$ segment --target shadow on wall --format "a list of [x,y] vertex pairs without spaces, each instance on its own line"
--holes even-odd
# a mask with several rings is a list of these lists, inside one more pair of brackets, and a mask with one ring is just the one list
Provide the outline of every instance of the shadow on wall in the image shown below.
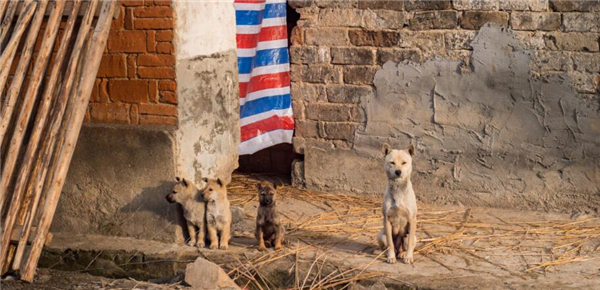
[[[403,148],[413,142],[417,147],[413,180],[421,200],[427,202],[553,210],[562,209],[597,212],[600,208],[600,106],[599,99],[582,97],[571,88],[572,80],[569,75],[556,74],[540,78],[530,70],[532,52],[524,49],[512,31],[487,25],[480,30],[471,44],[473,51],[470,70],[462,71],[460,62],[440,59],[429,60],[421,64],[387,62],[375,75],[376,96],[364,96],[360,101],[366,113],[366,127],[355,134],[353,150],[335,150],[310,147],[305,155],[305,178],[308,186],[376,193],[384,192],[386,184],[382,169],[381,143],[387,142],[398,148]],[[353,170],[360,165],[360,173]]]
[[137,225],[143,231],[149,233],[151,241],[155,239],[152,235],[159,236],[164,234],[166,230],[174,225],[179,226],[186,236],[180,238],[185,239],[189,237],[185,228],[185,220],[183,217],[183,212],[180,205],[169,203],[165,197],[171,191],[176,182],[164,182],[160,185],[155,187],[145,187],[140,194],[136,195],[134,199],[119,210],[125,218],[121,224],[111,223],[114,227],[114,232],[108,232],[109,228],[108,224],[104,226],[109,235],[123,236],[127,236],[127,233],[121,232],[123,227],[136,215],[145,212],[151,213],[155,218],[164,220],[166,223],[163,228],[158,228],[152,223]]
[[103,235],[113,235],[171,242],[183,241],[182,230],[179,224],[177,207],[167,202],[165,198],[175,179],[175,169],[173,156],[174,148],[173,132],[169,129],[161,128],[144,128],[129,126],[88,126],[83,127],[67,177],[52,226],[51,231]]

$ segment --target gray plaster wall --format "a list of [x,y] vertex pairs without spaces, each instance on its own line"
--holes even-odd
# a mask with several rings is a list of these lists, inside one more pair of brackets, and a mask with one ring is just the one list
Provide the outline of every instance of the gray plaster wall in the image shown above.
[[173,153],[175,148],[175,133],[173,128],[142,128],[138,126],[127,126],[85,125],[82,129],[69,170],[52,226],[50,231],[132,237],[170,242],[183,242],[183,237],[179,210],[176,205],[167,203],[165,197],[174,184],[175,170],[175,161]]
[[426,202],[535,209],[597,212],[600,206],[600,99],[577,94],[571,86],[572,81],[567,75],[557,74],[543,78],[535,77],[530,68],[532,52],[524,48],[511,30],[485,25],[477,34],[471,44],[473,51],[469,68],[462,67],[460,62],[436,58],[420,64],[387,62],[374,76],[375,94],[367,94],[359,100],[367,121],[357,129],[351,146],[334,146],[312,142],[305,143],[304,180],[307,187],[330,190],[382,194],[386,185],[382,162],[381,145],[386,142],[397,148],[403,148],[412,142],[417,148],[413,180],[419,200]]
[[179,122],[176,134],[177,145],[176,152],[176,166],[177,174],[194,181],[196,185],[201,186],[203,177],[219,177],[225,179],[230,179],[232,171],[238,167],[238,147],[240,138],[239,119],[239,94],[237,70],[235,15],[233,0],[222,1],[174,1],[173,5],[176,15],[175,45],[176,49],[176,68],[178,88],[178,116]]

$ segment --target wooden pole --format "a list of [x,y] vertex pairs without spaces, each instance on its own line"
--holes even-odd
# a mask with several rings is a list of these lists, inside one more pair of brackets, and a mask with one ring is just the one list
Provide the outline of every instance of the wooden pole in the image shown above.
[[65,125],[70,127],[65,136],[60,152],[58,152],[58,160],[56,169],[51,176],[52,182],[47,194],[45,206],[31,247],[31,251],[22,273],[22,280],[31,282],[33,278],[46,236],[49,230],[64,183],[69,166],[81,128],[102,56],[105,48],[113,16],[117,6],[117,2],[113,0],[103,2],[100,15],[93,35],[91,48],[86,59],[86,64],[82,73],[81,82],[78,86],[75,96],[76,97],[71,117]]
[[60,129],[69,96],[72,95],[73,85],[77,75],[76,69],[81,66],[79,63],[84,43],[88,36],[93,20],[94,13],[97,6],[98,1],[91,1],[88,5],[79,30],[77,38],[72,50],[68,67],[65,73],[59,95],[54,105],[53,112],[51,116],[50,121],[38,158],[34,167],[36,171],[32,176],[29,189],[32,193],[32,202],[29,207],[28,216],[24,224],[24,229],[15,255],[13,267],[16,271],[21,265],[21,261],[34,219],[35,218],[44,183],[48,170],[52,171],[53,166],[50,162],[56,138],[55,137]]
[[27,73],[33,51],[44,16],[48,4],[48,0],[44,0],[39,3],[37,11],[29,29],[27,37],[21,53],[20,60],[16,70],[6,97],[6,104],[2,109],[0,125],[0,144],[2,144],[10,122],[17,98],[21,90],[21,87]]
[[5,11],[8,4],[8,1],[6,0],[0,0],[0,20],[2,19]]
[[[16,53],[16,49],[20,41],[22,35],[27,27],[27,25],[33,14],[37,5],[38,4],[29,0],[26,3],[26,7],[22,11],[20,15],[16,25],[13,31],[11,40],[8,45],[4,46],[2,52],[0,56],[0,92],[2,92],[6,83],[12,62]],[[5,118],[3,113],[2,118],[3,120]]]
[[15,0],[11,0],[7,5],[6,15],[5,15],[1,24],[0,25],[0,44],[1,46],[4,42],[9,30],[13,20],[19,1]]
[[[14,167],[19,154],[20,148],[23,142],[23,138],[32,112],[38,91],[44,77],[48,62],[51,56],[53,47],[59,28],[65,1],[56,1],[50,17],[48,23],[41,46],[31,77],[28,88],[24,97],[23,105],[17,121],[9,147],[2,174],[2,178],[0,182],[2,191],[0,203],[0,212],[2,211],[4,199],[6,198],[6,191],[13,176]],[[8,252],[8,247],[10,243],[10,235],[16,219],[19,208],[20,210],[22,195],[14,194],[13,195],[9,210],[4,222],[0,247],[0,267],[4,267]]]
[[[41,104],[39,105],[34,127],[28,142],[27,150],[21,162],[21,166],[13,192],[13,196],[26,196],[28,179],[32,174],[32,167],[43,131],[48,121],[48,117],[53,99],[55,95],[55,89],[59,76],[63,69],[66,55],[69,48],[75,25],[81,5],[81,0],[74,0],[60,46],[57,53],[49,80],[46,82],[46,86],[41,100]],[[18,269],[20,262],[20,256],[17,262],[15,258],[13,269]],[[18,249],[16,253],[22,255],[23,249]],[[22,235],[28,235],[27,231],[22,231]],[[22,243],[24,247],[26,243]]]

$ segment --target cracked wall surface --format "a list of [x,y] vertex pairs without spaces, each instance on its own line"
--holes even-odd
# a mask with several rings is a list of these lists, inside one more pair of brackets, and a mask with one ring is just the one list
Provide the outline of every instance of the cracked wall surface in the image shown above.
[[419,64],[386,62],[374,75],[375,94],[361,94],[360,109],[364,110],[366,122],[355,131],[352,145],[329,146],[318,142],[305,142],[304,181],[308,187],[332,190],[346,190],[370,193],[383,193],[386,182],[382,167],[381,143],[387,142],[400,149],[412,143],[418,147],[413,178],[417,194],[422,201],[455,204],[543,209],[563,209],[587,211],[597,211],[600,205],[600,99],[579,95],[573,88],[571,75],[556,74],[540,77],[532,73],[530,66],[532,54],[511,30],[489,25],[482,27],[470,44],[473,49],[468,68],[464,62],[435,58]]
[[[210,1],[203,3],[195,1],[180,1],[175,3],[175,10],[177,17],[176,44],[177,54],[176,71],[177,69],[179,102],[178,109],[178,129],[176,133],[177,147],[176,160],[177,174],[193,180],[196,185],[202,186],[202,177],[230,179],[232,171],[238,167],[238,159],[237,148],[240,140],[236,42],[235,41],[235,13],[232,0],[225,1]],[[213,23],[220,23],[216,27]]]

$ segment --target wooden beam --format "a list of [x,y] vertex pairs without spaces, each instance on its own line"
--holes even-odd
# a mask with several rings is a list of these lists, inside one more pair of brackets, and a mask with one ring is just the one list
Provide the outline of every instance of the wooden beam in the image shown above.
[[[54,1],[54,6],[45,31],[42,42],[24,98],[22,107],[18,117],[9,147],[3,170],[1,183],[3,188],[8,189],[8,185],[12,177],[15,166],[23,140],[36,99],[40,87],[44,78],[48,63],[51,57],[52,51],[58,32],[60,24],[60,20],[63,10],[65,1]],[[3,268],[7,259],[10,236],[11,232],[16,220],[18,211],[20,209],[23,195],[13,194],[8,212],[3,224],[3,230],[0,242],[0,267]]]
[[[0,92],[2,92],[6,83],[11,66],[16,53],[16,50],[23,34],[35,10],[37,3],[33,2],[30,0],[28,2],[27,9],[24,9],[22,13],[21,13],[13,31],[12,36],[8,45],[4,46],[2,52],[0,56]],[[0,133],[0,141],[4,136],[5,131],[1,131],[4,133]],[[4,111],[2,114],[3,121],[5,117]]]
[[[54,65],[51,70],[50,77],[46,83],[42,97],[38,106],[36,119],[30,136],[25,154],[22,158],[19,172],[16,176],[17,180],[13,192],[13,196],[26,196],[29,177],[33,174],[32,169],[42,134],[42,133],[48,122],[49,114],[59,77],[64,67],[65,59],[75,27],[76,22],[81,4],[81,0],[75,0],[69,17],[63,35],[62,39],[54,60]],[[25,237],[16,250],[13,269],[17,270],[25,247],[25,242],[29,234],[28,229],[23,233]],[[25,219],[26,211],[20,211],[20,219]]]
[[[16,225],[13,230],[11,236],[11,240],[9,241],[13,244],[14,244],[18,243],[22,234],[23,228],[23,227],[24,226]],[[49,232],[46,236],[46,240],[45,241],[44,246],[49,246],[51,243],[53,238],[53,234]],[[32,240],[33,239],[29,239],[26,244],[31,244]],[[34,227],[30,229],[34,232],[38,229]]]
[[[11,85],[6,95],[6,101],[5,105],[2,109],[0,124],[0,144],[2,144],[9,125],[18,96],[22,88],[22,84],[26,76],[28,67],[30,66],[30,61],[40,29],[48,3],[48,0],[44,0],[39,3],[36,13],[29,28],[28,34],[22,49],[19,63],[14,74]],[[5,192],[7,189],[1,188],[0,192]],[[3,202],[0,202],[0,209],[2,207]]]
[[[85,12],[92,1],[83,1],[83,2],[80,9],[78,9],[78,16],[82,17],[83,16],[85,15]],[[66,3],[64,12],[63,13],[63,17],[68,17],[71,13],[71,11],[73,7],[73,3],[69,1],[69,2]],[[101,7],[96,5],[96,9],[93,16],[97,18],[100,15]],[[113,16],[113,19],[117,19],[120,13],[120,9],[116,9],[116,10]],[[24,5],[18,5],[15,12],[19,13]],[[46,12],[46,16],[49,16],[49,12]],[[58,0],[61,1],[65,1],[63,0]]]
[[48,189],[44,208],[33,243],[32,244],[30,254],[23,268],[21,279],[29,282],[33,281],[33,277],[37,266],[44,242],[54,216],[69,166],[87,109],[90,97],[108,37],[113,16],[117,7],[117,2],[112,0],[102,2],[102,10],[98,19],[91,42],[92,44],[85,58],[85,66],[82,72],[82,76],[78,85],[71,115],[63,127],[68,127],[64,140],[60,140],[62,144],[60,151],[56,152],[58,156],[56,169],[51,176],[52,183]]

